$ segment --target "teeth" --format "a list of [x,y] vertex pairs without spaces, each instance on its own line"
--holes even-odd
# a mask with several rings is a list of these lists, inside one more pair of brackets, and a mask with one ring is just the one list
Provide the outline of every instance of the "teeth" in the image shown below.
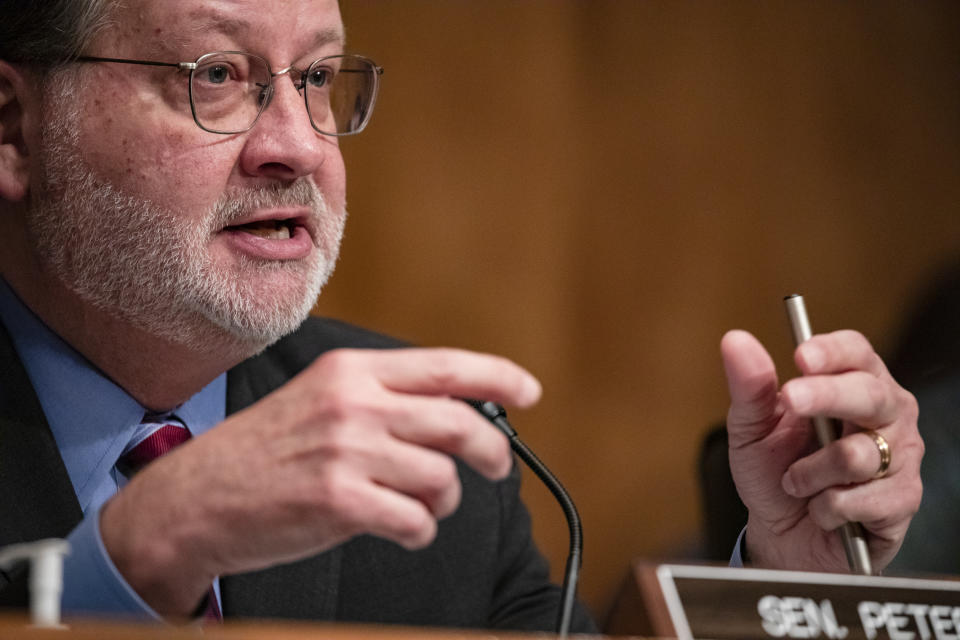
[[254,226],[244,227],[240,227],[240,230],[266,239],[281,240],[289,239],[291,236],[289,227],[285,224],[277,223],[274,227]]

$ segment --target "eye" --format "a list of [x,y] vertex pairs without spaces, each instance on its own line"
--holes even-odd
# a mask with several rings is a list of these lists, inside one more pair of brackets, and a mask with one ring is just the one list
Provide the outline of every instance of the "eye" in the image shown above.
[[221,84],[227,81],[230,76],[229,68],[224,64],[214,64],[205,69],[206,80],[212,84]]
[[257,83],[257,105],[262,106],[268,101],[271,95],[272,91],[272,87],[267,84],[261,84]]
[[201,84],[209,88],[226,86],[250,81],[250,74],[255,69],[254,62],[246,54],[226,53],[211,54],[208,59],[203,60],[194,72],[194,78]]
[[309,74],[307,80],[310,86],[317,88],[323,87],[332,82],[335,73],[329,68],[318,67],[313,69]]

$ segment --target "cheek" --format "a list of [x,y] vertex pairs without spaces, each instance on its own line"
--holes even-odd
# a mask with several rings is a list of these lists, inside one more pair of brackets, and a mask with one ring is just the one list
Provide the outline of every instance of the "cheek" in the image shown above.
[[318,171],[313,174],[313,178],[330,207],[337,211],[345,210],[346,203],[346,175],[344,161],[338,147],[334,145],[326,154],[323,162]]
[[78,122],[78,147],[91,172],[129,195],[172,205],[189,195],[193,200],[203,201],[208,190],[213,194],[221,190],[233,165],[227,156],[232,145],[211,143],[210,137],[196,126],[191,115],[185,89],[180,82],[165,81],[165,76],[159,75],[156,83],[166,91],[157,91],[154,85],[96,68],[89,83],[101,87],[100,92],[85,91],[81,100],[80,113],[84,114]]
[[201,145],[197,135],[203,133],[192,122],[157,125],[155,120],[148,116],[135,123],[115,115],[102,117],[98,126],[80,133],[79,146],[90,170],[125,193],[171,207],[191,209],[199,205],[205,208],[215,201],[227,182],[233,165],[228,155],[231,144]]

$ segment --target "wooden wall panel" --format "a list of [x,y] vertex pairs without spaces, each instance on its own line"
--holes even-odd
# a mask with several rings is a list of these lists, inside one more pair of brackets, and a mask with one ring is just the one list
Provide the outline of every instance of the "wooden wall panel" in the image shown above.
[[[351,217],[338,271],[317,310],[427,344],[453,345],[507,354],[540,375],[547,391],[539,408],[512,416],[523,437],[558,474],[575,496],[585,521],[587,547],[581,593],[601,615],[633,556],[685,556],[695,552],[699,520],[695,465],[699,443],[708,426],[724,416],[727,401],[717,343],[728,328],[749,328],[769,344],[786,375],[793,375],[781,297],[788,292],[805,293],[816,329],[859,328],[883,351],[892,345],[904,310],[931,272],[960,250],[960,5],[953,2],[686,2],[607,0],[343,1],[351,49],[372,56],[386,68],[382,97],[369,131],[342,144],[348,164]],[[530,480],[524,492],[536,520],[536,535],[558,571],[562,569],[567,535],[558,509],[545,491]]]

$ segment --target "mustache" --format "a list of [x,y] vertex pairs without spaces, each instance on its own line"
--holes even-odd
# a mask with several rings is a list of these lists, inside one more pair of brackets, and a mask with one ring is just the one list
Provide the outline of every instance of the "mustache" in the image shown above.
[[274,184],[253,188],[232,188],[225,192],[212,207],[210,221],[212,226],[211,231],[219,230],[249,215],[257,209],[289,207],[305,207],[309,209],[311,218],[318,218],[327,211],[326,201],[318,186],[310,178],[301,178],[288,185]]

